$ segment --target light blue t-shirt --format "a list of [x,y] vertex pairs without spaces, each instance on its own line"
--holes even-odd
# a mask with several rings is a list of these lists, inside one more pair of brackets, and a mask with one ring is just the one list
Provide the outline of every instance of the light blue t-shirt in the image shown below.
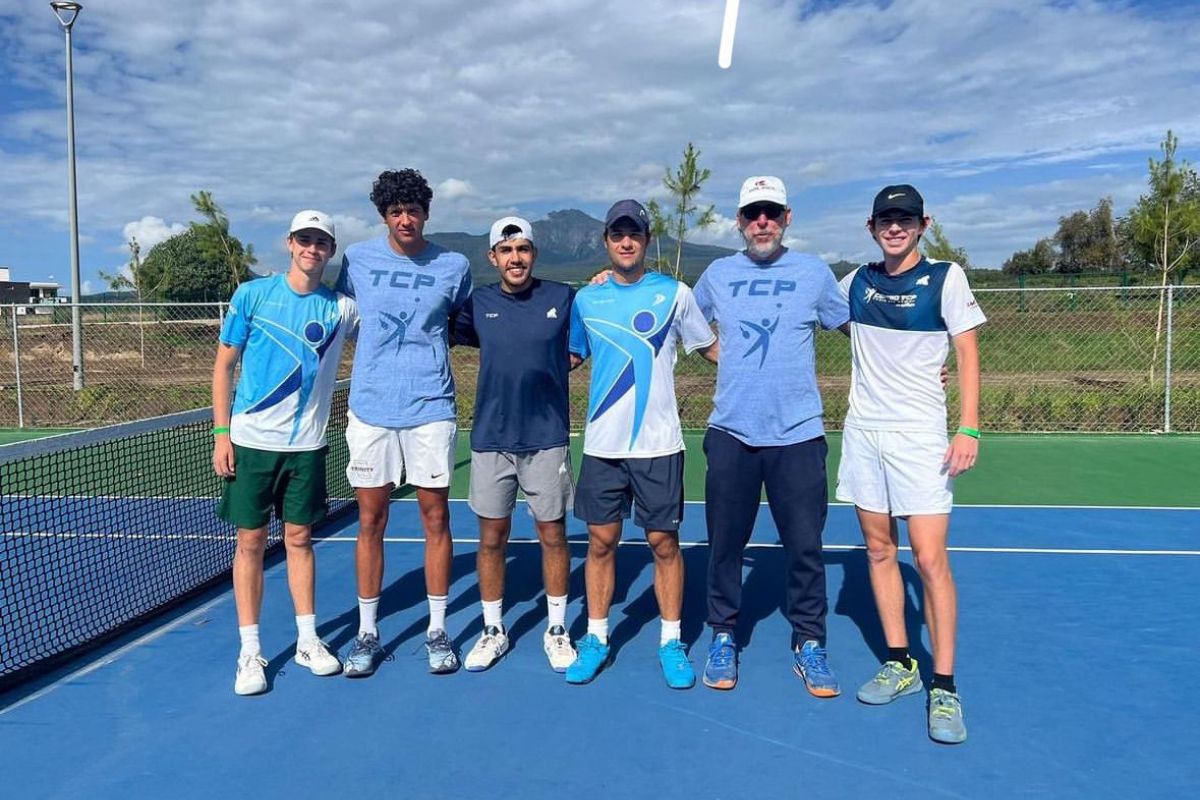
[[412,427],[435,421],[456,419],[455,389],[449,361],[448,320],[465,302],[473,286],[467,258],[430,242],[421,254],[411,259],[393,251],[386,236],[352,245],[345,252],[336,288],[357,299],[361,325],[352,371],[349,407],[358,419],[379,427]]
[[755,262],[742,252],[716,260],[705,270],[695,288],[696,301],[707,319],[718,324],[720,351],[714,409],[708,425],[726,432],[750,446],[784,446],[823,436],[822,405],[815,376],[815,332],[818,326],[833,330],[849,321],[848,305],[829,266],[816,256],[785,251],[776,260],[765,264]]
[[584,287],[576,295],[571,314],[569,350],[583,358],[592,357],[588,415],[584,438],[584,454],[603,458],[648,458],[675,454],[684,449],[674,387],[674,367],[678,342],[689,352],[711,345],[716,338],[697,306],[691,290],[677,280],[649,271],[635,284],[627,285],[611,279],[603,284]]
[[307,294],[299,294],[289,285],[284,274],[242,283],[235,291],[220,334],[222,343],[241,349],[241,371],[234,400],[230,428],[231,441],[241,446],[274,451],[314,450],[324,446],[333,388],[344,339],[353,332],[357,319],[354,301],[323,286]]

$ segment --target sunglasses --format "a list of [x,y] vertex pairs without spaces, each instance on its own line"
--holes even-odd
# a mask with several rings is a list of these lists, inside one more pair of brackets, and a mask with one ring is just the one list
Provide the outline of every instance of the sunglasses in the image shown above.
[[739,211],[743,218],[749,221],[757,220],[760,216],[765,214],[768,220],[777,220],[783,215],[785,208],[777,204],[771,203],[761,203],[749,205],[743,208]]

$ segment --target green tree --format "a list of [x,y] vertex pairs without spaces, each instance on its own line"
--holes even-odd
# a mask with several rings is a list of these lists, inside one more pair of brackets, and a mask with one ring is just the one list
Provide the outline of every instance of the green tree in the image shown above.
[[1003,265],[1003,271],[1008,274],[1020,275],[1025,274],[1043,274],[1053,270],[1058,259],[1058,255],[1053,242],[1050,238],[1042,238],[1035,243],[1034,247],[1027,250],[1015,252]]
[[229,273],[229,278],[234,288],[251,277],[250,267],[257,262],[252,245],[243,246],[240,241],[229,233],[229,221],[226,214],[208,191],[202,190],[190,196],[196,210],[206,219],[205,223],[191,222],[191,228],[208,228],[211,234],[200,237],[199,243],[209,249],[208,257],[221,259]]
[[[229,299],[236,286],[217,231],[207,225],[193,225],[189,229],[162,242],[151,249],[142,264],[141,272],[148,285],[161,286],[159,294],[163,300],[174,302],[199,302]],[[234,238],[232,252],[242,252],[241,243]]]
[[955,262],[965,269],[970,267],[969,259],[966,252],[963,248],[954,247],[950,242],[940,224],[937,220],[933,220],[925,235],[924,252],[928,259]]
[[1163,155],[1162,160],[1149,159],[1148,193],[1142,195],[1127,217],[1131,248],[1145,264],[1151,265],[1161,274],[1161,288],[1150,377],[1152,383],[1162,334],[1166,287],[1170,274],[1196,260],[1197,244],[1200,239],[1200,179],[1187,161],[1176,161],[1177,139],[1169,129],[1160,147]]
[[664,260],[661,253],[661,241],[670,231],[670,223],[661,206],[657,200],[650,200],[647,205],[647,210],[650,217],[650,232],[654,239],[656,250],[653,269],[666,272],[669,267],[669,262]]
[[1078,211],[1060,218],[1054,240],[1060,250],[1056,267],[1059,272],[1076,274],[1087,271],[1113,271],[1123,268],[1123,263],[1112,213],[1112,202],[1110,198],[1102,198],[1091,212]]
[[710,176],[710,170],[699,166],[700,153],[690,141],[683,154],[683,159],[674,172],[668,166],[662,181],[674,200],[674,208],[667,224],[677,242],[675,261],[671,272],[676,279],[682,278],[682,254],[685,237],[689,228],[704,229],[713,225],[716,221],[715,206],[711,204],[701,212],[695,202],[704,184]]

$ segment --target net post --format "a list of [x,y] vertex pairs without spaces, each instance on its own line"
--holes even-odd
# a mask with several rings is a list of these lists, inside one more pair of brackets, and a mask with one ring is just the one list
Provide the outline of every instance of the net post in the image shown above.
[[18,427],[24,429],[23,402],[23,394],[20,361],[19,332],[16,308],[14,303],[10,308],[12,324],[13,349]]

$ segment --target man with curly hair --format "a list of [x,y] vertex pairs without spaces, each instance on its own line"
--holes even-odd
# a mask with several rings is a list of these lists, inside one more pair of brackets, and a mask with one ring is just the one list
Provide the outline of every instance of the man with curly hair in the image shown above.
[[430,672],[440,674],[457,671],[460,662],[444,626],[453,555],[448,500],[457,436],[454,378],[449,367],[448,321],[467,300],[472,287],[468,258],[430,242],[423,236],[433,192],[417,170],[384,171],[374,183],[370,197],[388,230],[385,236],[352,245],[346,251],[337,287],[357,300],[361,316],[360,336],[353,366],[346,437],[350,453],[347,475],[360,507],[356,557],[360,629],[344,665],[344,675],[361,678],[373,674],[383,655],[376,621],[384,566],[383,535],[387,524],[391,491],[404,482],[415,487],[425,540],[425,579],[430,612],[426,643]]

